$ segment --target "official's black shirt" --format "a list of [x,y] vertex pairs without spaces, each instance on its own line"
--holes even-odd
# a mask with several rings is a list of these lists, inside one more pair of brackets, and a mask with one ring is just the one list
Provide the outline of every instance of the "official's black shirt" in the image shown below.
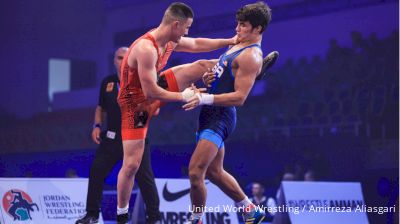
[[121,115],[120,108],[117,102],[117,99],[119,87],[119,81],[118,76],[115,74],[106,77],[102,80],[98,105],[107,113],[106,120],[107,118],[107,127],[104,127],[103,130],[115,132],[116,134],[116,139],[121,139]]

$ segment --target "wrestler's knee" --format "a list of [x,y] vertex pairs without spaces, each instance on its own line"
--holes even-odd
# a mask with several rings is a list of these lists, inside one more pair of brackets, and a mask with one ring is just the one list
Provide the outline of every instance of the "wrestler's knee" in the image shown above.
[[200,67],[201,69],[202,70],[207,71],[207,69],[212,68],[214,64],[212,61],[208,60],[200,59],[202,60],[198,60],[192,63],[195,64],[193,65]]
[[195,186],[199,184],[203,181],[204,181],[204,174],[202,173],[204,173],[201,169],[195,168],[191,168],[193,169],[189,169],[189,177],[191,184]]
[[123,162],[122,171],[124,175],[130,177],[134,176],[137,172],[140,166],[140,161],[136,160],[131,160],[129,161],[125,161]]

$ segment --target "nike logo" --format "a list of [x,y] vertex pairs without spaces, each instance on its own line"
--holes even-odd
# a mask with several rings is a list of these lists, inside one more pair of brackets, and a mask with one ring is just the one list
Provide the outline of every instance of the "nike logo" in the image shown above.
[[190,193],[190,188],[186,189],[176,192],[173,193],[168,190],[167,187],[167,182],[166,182],[163,189],[163,196],[166,201],[171,202],[177,200],[185,195]]
[[[170,192],[167,188],[167,182],[166,182],[163,188],[163,196],[166,201],[171,202],[177,200],[185,195],[190,193],[190,188],[186,189],[176,192]],[[207,179],[205,182],[206,186],[209,182],[210,183]]]

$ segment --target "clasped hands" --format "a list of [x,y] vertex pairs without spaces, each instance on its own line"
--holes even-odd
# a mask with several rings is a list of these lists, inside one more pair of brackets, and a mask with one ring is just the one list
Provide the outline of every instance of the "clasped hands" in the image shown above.
[[[206,88],[197,88],[193,83],[191,86],[185,89],[182,93],[185,103],[182,107],[185,111],[194,110],[197,106],[202,105],[211,105],[213,102],[214,96],[210,94],[204,93],[206,92]],[[211,83],[216,80],[215,79],[215,75],[209,68],[208,71],[203,74],[202,79],[203,83],[208,87],[211,87]]]

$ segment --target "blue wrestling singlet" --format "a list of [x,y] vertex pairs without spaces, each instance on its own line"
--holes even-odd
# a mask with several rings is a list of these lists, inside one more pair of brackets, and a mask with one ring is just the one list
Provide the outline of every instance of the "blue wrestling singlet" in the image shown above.
[[[214,143],[219,149],[224,147],[224,142],[230,134],[234,131],[236,124],[236,108],[233,106],[222,106],[204,105],[201,109],[199,118],[197,136],[197,142],[201,139],[205,139]],[[253,47],[261,47],[257,44],[252,44],[231,53],[227,54],[228,51],[221,55],[218,62],[212,70],[216,76],[216,78],[212,85],[208,90],[208,93],[213,94],[218,94],[234,92],[234,84],[235,78],[232,71],[232,61],[244,50]]]

